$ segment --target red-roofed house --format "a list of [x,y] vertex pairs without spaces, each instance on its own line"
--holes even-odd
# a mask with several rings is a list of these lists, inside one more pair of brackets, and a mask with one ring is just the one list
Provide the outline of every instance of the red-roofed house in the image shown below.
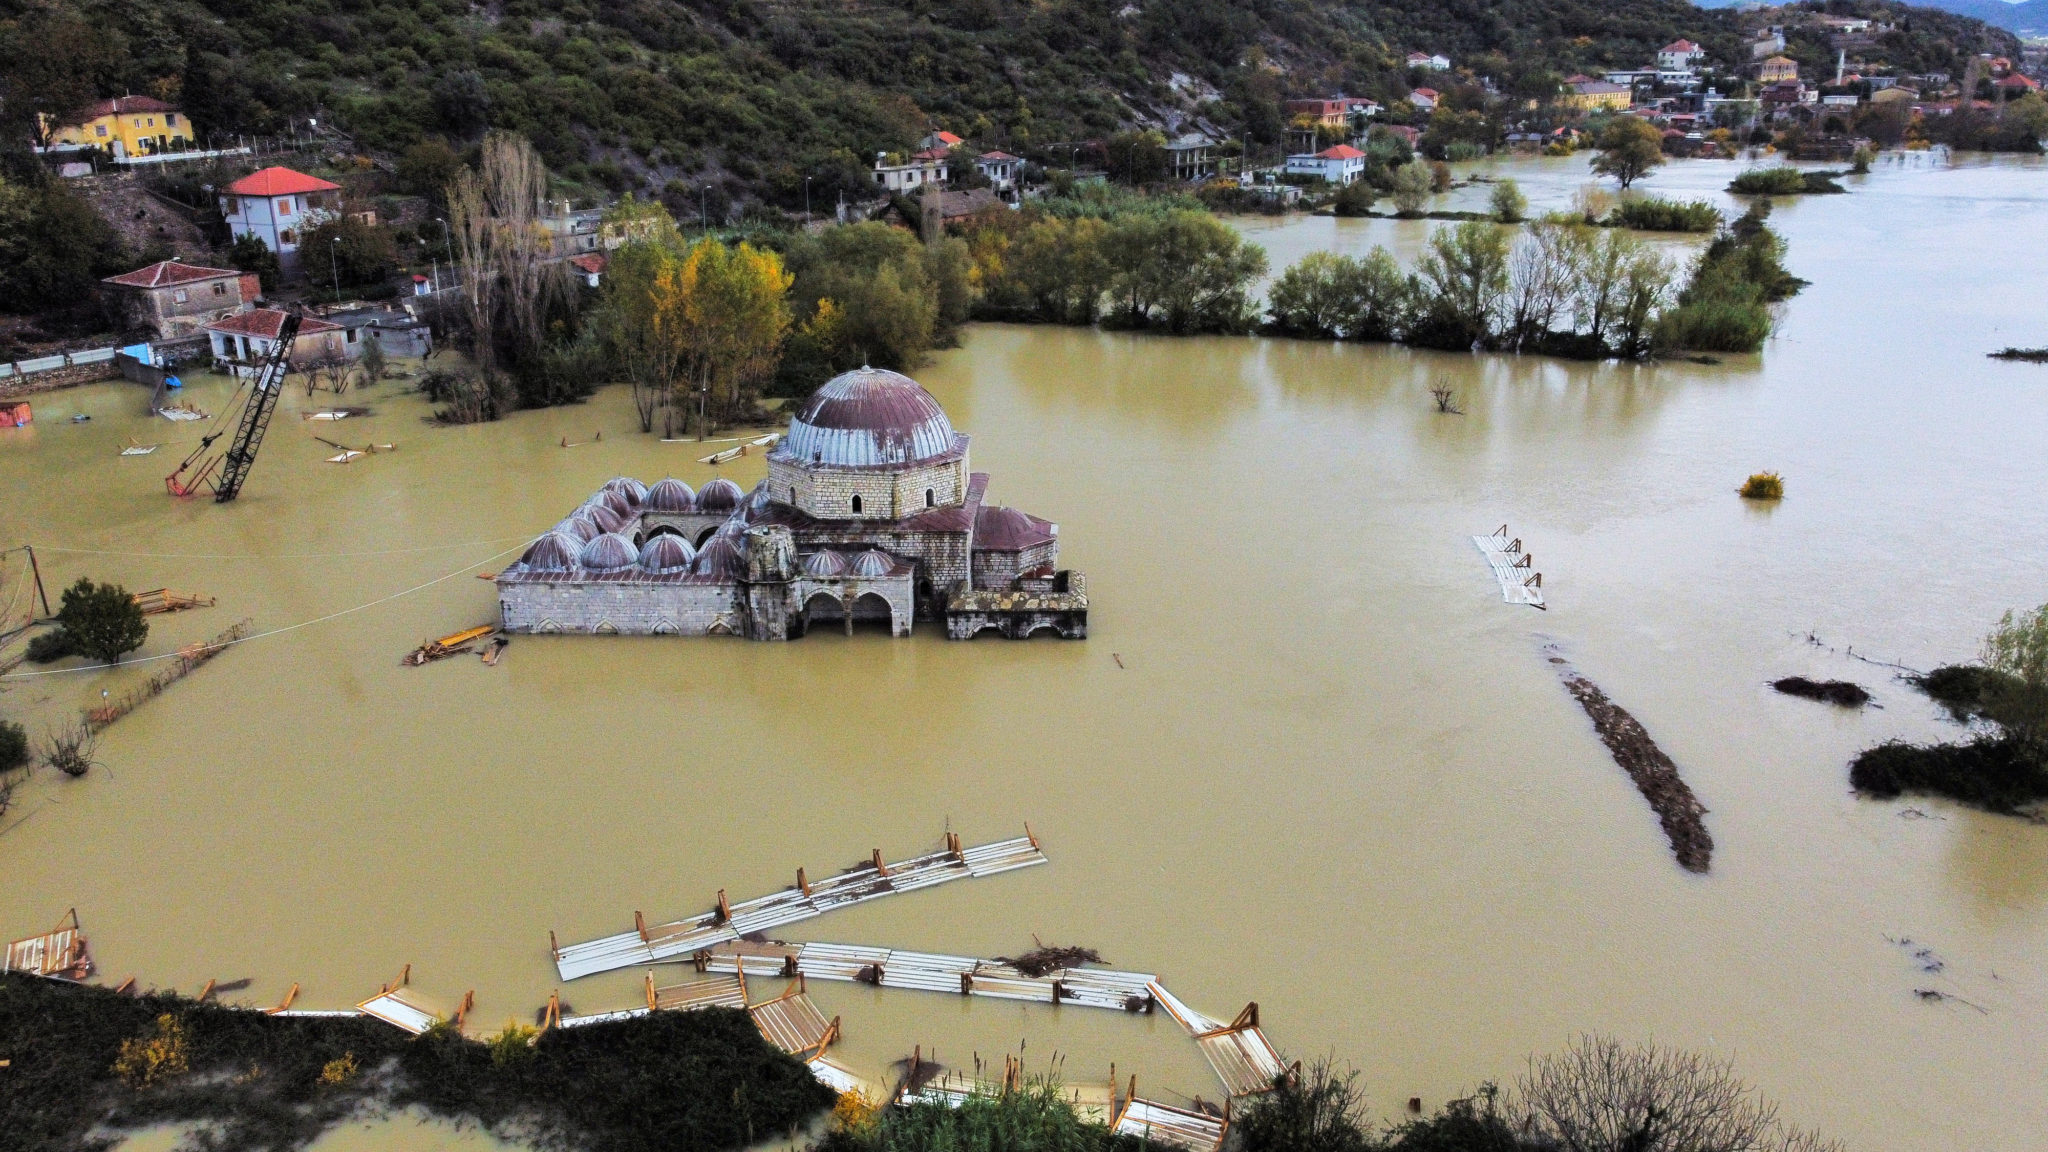
[[233,236],[255,235],[277,255],[285,272],[296,272],[298,246],[305,231],[341,211],[341,186],[282,167],[270,167],[251,174],[229,184],[220,197],[221,209]]
[[52,123],[50,117],[39,114],[37,118],[48,135],[51,147],[95,147],[107,150],[115,158],[152,154],[184,146],[191,133],[191,125],[175,107],[150,97],[130,95],[97,102],[67,117],[65,123]]
[[1673,72],[1689,72],[1706,57],[1705,50],[1698,45],[1686,39],[1680,39],[1663,47],[1658,53],[1658,65],[1661,70]]
[[920,141],[919,148],[926,151],[933,150],[945,152],[964,143],[964,139],[948,131],[938,130],[928,135]]
[[1412,105],[1417,109],[1425,111],[1432,111],[1436,108],[1441,95],[1435,90],[1427,87],[1419,87],[1412,90],[1409,98]]
[[576,269],[580,277],[588,287],[595,288],[600,286],[602,275],[608,263],[608,257],[602,253],[586,253],[568,258],[567,262]]
[[[264,308],[251,310],[205,325],[215,358],[235,366],[248,367],[258,365],[271,354],[287,314],[281,310]],[[296,368],[314,361],[351,358],[351,345],[345,340],[346,328],[313,316],[302,317],[290,362]]]
[[1021,158],[999,150],[982,153],[974,162],[975,169],[988,179],[995,190],[1006,194],[1016,186],[1023,162]]
[[2021,73],[2014,71],[2008,73],[1995,82],[1996,87],[2003,89],[2007,96],[2015,98],[2040,89],[2040,84]]
[[154,329],[158,338],[173,339],[195,333],[208,322],[223,319],[249,310],[260,291],[256,276],[235,270],[185,264],[173,259],[103,280],[123,299],[129,322]]
[[1287,158],[1285,169],[1288,174],[1317,177],[1332,185],[1348,185],[1363,175],[1366,163],[1365,153],[1349,145],[1340,144],[1313,154],[1292,155]]

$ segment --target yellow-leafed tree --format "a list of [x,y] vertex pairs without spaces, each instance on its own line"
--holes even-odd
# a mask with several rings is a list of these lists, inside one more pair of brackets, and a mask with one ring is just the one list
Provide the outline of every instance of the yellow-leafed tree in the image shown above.
[[741,413],[760,382],[773,375],[791,320],[786,298],[793,278],[784,268],[779,254],[743,243],[731,248],[708,236],[694,244],[678,264],[662,270],[657,281],[656,327],[681,347],[687,376],[697,392],[699,436],[704,436],[708,421]]

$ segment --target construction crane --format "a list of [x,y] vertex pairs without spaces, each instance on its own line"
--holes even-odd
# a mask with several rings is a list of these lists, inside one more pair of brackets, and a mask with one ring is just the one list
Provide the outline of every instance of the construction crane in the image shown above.
[[234,439],[224,452],[208,455],[213,444],[227,429],[223,426],[202,437],[199,446],[165,479],[166,487],[175,496],[184,497],[196,494],[203,483],[211,486],[217,504],[236,499],[251,469],[280,396],[289,366],[289,358],[302,319],[297,313],[285,314],[270,352],[236,418]]

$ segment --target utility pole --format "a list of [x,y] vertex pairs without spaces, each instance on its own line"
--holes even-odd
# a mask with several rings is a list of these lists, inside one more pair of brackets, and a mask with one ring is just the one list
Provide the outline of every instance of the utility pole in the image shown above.
[[700,229],[708,232],[708,185],[702,185],[700,189]]
[[341,296],[339,289],[338,275],[339,259],[338,252],[339,236],[330,237],[330,263],[333,280],[336,304],[339,304]]
[[49,605],[35,554],[32,545],[25,545],[29,557],[37,595],[43,607],[45,618],[50,618],[54,616]]
[[807,231],[812,222],[811,217],[811,210],[810,187],[813,177],[807,175],[804,179],[804,193],[805,203],[804,218]]

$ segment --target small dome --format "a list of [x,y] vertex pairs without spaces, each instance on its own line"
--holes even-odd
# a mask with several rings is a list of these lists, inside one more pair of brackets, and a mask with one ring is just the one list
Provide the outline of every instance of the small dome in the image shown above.
[[698,574],[726,578],[736,578],[744,573],[745,561],[740,549],[731,537],[720,535],[707,542],[696,558],[694,569]]
[[699,512],[728,512],[737,509],[745,495],[741,488],[731,480],[721,477],[708,483],[697,493],[696,506]]
[[628,519],[627,515],[615,509],[608,503],[598,503],[588,510],[590,519],[605,533],[617,533],[624,527]]
[[637,505],[626,493],[608,487],[599,492],[592,502],[593,506],[602,506],[610,508],[622,517],[630,516],[636,509]]
[[521,558],[521,563],[530,569],[550,571],[564,570],[575,567],[583,542],[573,536],[557,530],[543,535],[532,544]]
[[878,550],[868,550],[855,556],[848,567],[849,573],[857,577],[872,578],[885,576],[894,568],[894,561],[888,554]]
[[771,499],[767,481],[764,480],[749,493],[746,505],[746,509],[750,523],[769,507]]
[[675,478],[665,478],[648,489],[643,506],[650,511],[675,512],[690,512],[695,510],[696,495],[687,484]]
[[832,578],[843,574],[847,568],[847,562],[843,553],[827,550],[813,553],[804,557],[802,561],[802,569],[807,576],[818,578]]
[[565,519],[556,525],[553,531],[573,537],[579,546],[600,534],[602,530],[591,518],[579,512]]
[[664,532],[649,539],[640,551],[639,565],[648,572],[662,573],[680,572],[689,569],[695,560],[696,554],[689,544],[677,535]]
[[583,546],[580,556],[582,567],[601,571],[622,569],[633,565],[638,558],[638,550],[629,538],[617,533],[609,532],[595,538]]
[[646,485],[634,478],[622,476],[608,481],[604,487],[604,491],[618,493],[626,498],[630,505],[637,508],[645,502],[649,491]]
[[742,515],[736,514],[721,522],[715,532],[715,537],[736,539],[745,535],[749,525]]

